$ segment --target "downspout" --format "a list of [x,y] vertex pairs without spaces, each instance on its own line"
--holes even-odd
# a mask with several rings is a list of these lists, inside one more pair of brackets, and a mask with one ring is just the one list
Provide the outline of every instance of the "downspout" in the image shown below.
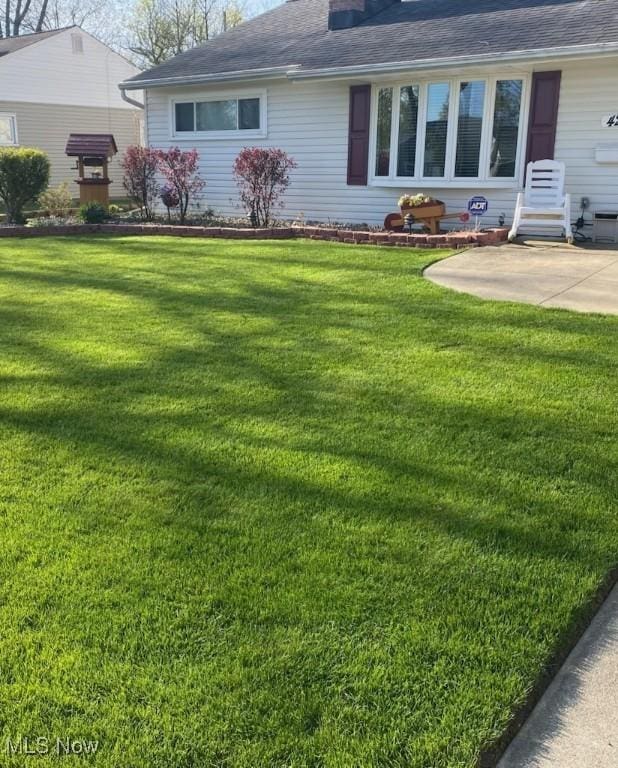
[[128,96],[127,96],[126,92],[123,88],[119,86],[121,97],[123,100],[131,105],[140,109],[144,109],[144,104],[137,101]]

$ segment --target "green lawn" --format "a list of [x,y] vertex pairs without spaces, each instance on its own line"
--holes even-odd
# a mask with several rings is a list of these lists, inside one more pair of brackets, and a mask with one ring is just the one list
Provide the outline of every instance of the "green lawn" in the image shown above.
[[0,765],[22,767],[24,756],[5,754],[7,737],[99,739],[94,758],[35,757],[27,765],[94,765],[109,768],[260,768],[473,767],[480,752],[498,737],[555,651],[566,642],[600,584],[618,560],[616,390],[618,319],[482,301],[440,288],[421,279],[421,269],[436,253],[298,241],[249,243],[184,239],[95,238],[0,241]]

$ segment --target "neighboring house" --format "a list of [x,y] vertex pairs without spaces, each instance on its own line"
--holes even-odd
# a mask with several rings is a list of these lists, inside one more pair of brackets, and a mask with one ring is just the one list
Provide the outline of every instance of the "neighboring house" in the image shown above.
[[117,86],[119,82],[138,73],[139,69],[105,45],[77,26],[4,39],[0,39],[0,146],[14,145],[40,148],[49,154],[51,165],[51,184],[56,185],[63,181],[70,181],[73,197],[80,196],[76,183],[75,159],[65,156],[65,146],[70,133],[113,133],[120,152],[110,165],[110,178],[114,181],[109,190],[112,196],[124,196],[119,159],[125,148],[140,141],[140,125],[143,120],[143,110],[123,100]]
[[286,194],[286,216],[325,220],[380,223],[403,191],[423,191],[444,200],[449,210],[462,210],[471,195],[482,194],[490,200],[486,222],[495,223],[502,212],[511,221],[517,191],[522,188],[526,160],[556,158],[567,163],[567,189],[572,193],[574,217],[578,214],[581,196],[589,197],[592,209],[618,210],[618,115],[618,55],[618,0],[413,0],[292,0],[197,48],[120,84],[123,90],[145,89],[147,142],[155,147],[196,147],[200,153],[209,206],[233,214],[237,197],[232,175],[232,162],[243,145],[280,146],[299,163]]

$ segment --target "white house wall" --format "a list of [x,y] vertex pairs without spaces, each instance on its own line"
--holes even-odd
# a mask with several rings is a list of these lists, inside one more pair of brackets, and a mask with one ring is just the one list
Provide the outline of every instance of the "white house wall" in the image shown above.
[[[139,69],[124,58],[82,30],[68,29],[62,33],[46,38],[0,58],[0,100],[122,109],[131,109],[130,105],[121,99],[118,83],[138,73]],[[83,53],[73,53],[72,34],[78,34],[82,37]],[[142,93],[132,95],[139,100]]]
[[[266,85],[268,121],[265,140],[173,138],[171,134],[170,99],[188,94],[222,92],[234,89],[221,87],[198,91],[191,89],[152,89],[148,92],[147,107],[148,142],[161,149],[176,144],[184,148],[196,147],[200,154],[200,169],[206,181],[205,203],[223,214],[238,215],[237,196],[232,174],[233,160],[244,145],[282,147],[296,159],[299,167],[292,173],[292,182],[285,196],[285,217],[294,219],[302,214],[308,220],[380,224],[387,213],[397,210],[397,199],[404,190],[426,191],[442,199],[450,211],[462,210],[471,194],[483,194],[489,199],[489,212],[483,223],[494,224],[503,212],[508,223],[511,219],[518,185],[505,189],[489,188],[480,183],[469,188],[428,187],[419,182],[397,188],[372,186],[356,187],[347,185],[348,107],[350,81],[306,81],[302,82],[272,81]],[[600,165],[594,161],[594,148],[601,143],[618,143],[618,131],[601,127],[601,116],[618,110],[618,97],[615,74],[618,69],[618,58],[604,58],[588,61],[534,66],[537,70],[562,69],[562,77],[555,156],[567,164],[567,186],[572,195],[574,217],[578,214],[580,197],[589,196],[592,209],[618,210],[618,165]],[[504,69],[505,76],[513,71]]]

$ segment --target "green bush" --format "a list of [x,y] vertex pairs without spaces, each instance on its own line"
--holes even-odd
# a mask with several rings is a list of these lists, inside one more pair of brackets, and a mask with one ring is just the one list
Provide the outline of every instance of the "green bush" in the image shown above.
[[92,202],[82,204],[79,210],[79,216],[85,223],[95,224],[103,222],[108,217],[108,213],[105,207],[100,202],[90,201]]
[[0,198],[5,206],[9,223],[18,224],[26,223],[23,211],[26,205],[35,201],[46,188],[49,182],[50,164],[47,155],[40,150],[32,148],[2,148],[0,152]]
[[46,211],[52,216],[66,216],[72,207],[73,202],[68,183],[66,181],[54,188],[50,187],[39,196],[39,204],[42,211]]

